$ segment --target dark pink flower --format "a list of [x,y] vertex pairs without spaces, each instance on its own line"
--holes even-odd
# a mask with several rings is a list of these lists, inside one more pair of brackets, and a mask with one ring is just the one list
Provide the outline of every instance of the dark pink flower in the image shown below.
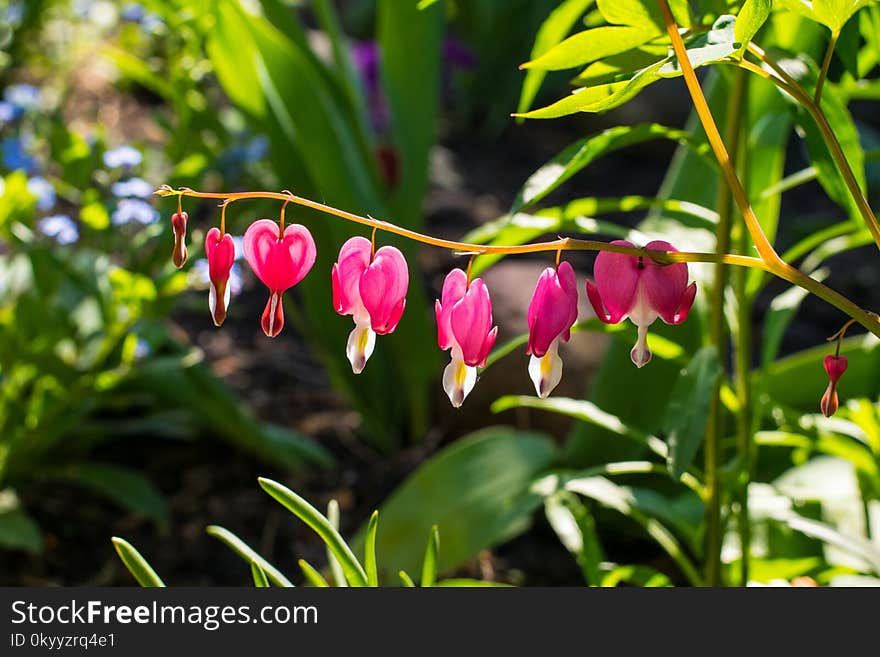
[[[686,319],[695,298],[696,283],[688,284],[688,268],[686,263],[660,264],[646,256],[636,256],[603,251],[597,257],[594,268],[595,285],[587,280],[586,290],[590,301],[600,321],[613,325],[628,318],[638,327],[638,339],[631,353],[631,359],[638,368],[645,365],[652,359],[646,341],[648,327],[659,317],[668,324],[679,324]],[[664,251],[677,251],[672,245],[664,241],[652,241],[644,247],[649,250]],[[634,248],[633,243],[617,239],[612,244]]]
[[444,371],[443,386],[453,406],[459,407],[474,386],[477,377],[476,366],[485,366],[486,360],[497,336],[497,327],[492,327],[492,310],[489,292],[482,280],[478,278],[468,284],[466,272],[455,268],[446,276],[440,300],[435,301],[435,310],[438,326],[438,342],[441,349],[451,351],[451,362]]
[[374,348],[376,334],[383,335],[393,332],[400,320],[404,310],[408,285],[408,268],[402,252],[392,246],[383,246],[372,255],[372,242],[362,237],[353,237],[342,245],[337,262],[332,267],[333,306],[339,314],[352,316],[356,326],[349,336],[346,352],[355,373],[361,373]]
[[558,345],[560,340],[567,342],[570,338],[570,329],[577,319],[577,303],[578,297],[576,276],[569,262],[562,262],[557,268],[549,267],[544,270],[538,280],[528,311],[529,336],[527,354],[531,355],[529,371],[539,397],[547,397],[558,384],[562,375],[562,361],[558,354]]
[[278,336],[283,327],[284,321],[282,299],[283,292],[301,281],[313,266],[316,256],[316,247],[312,236],[304,226],[297,224],[288,225],[281,236],[279,224],[269,219],[259,219],[249,226],[243,238],[243,252],[251,268],[264,284],[269,288],[270,296],[261,318],[261,325],[265,334],[270,337]]
[[823,414],[827,417],[831,417],[837,411],[839,404],[837,389],[837,385],[839,380],[846,370],[848,366],[848,359],[844,356],[825,355],[823,365],[829,377],[829,384],[820,402],[820,407]]
[[231,289],[228,284],[231,269],[235,259],[235,248],[232,236],[227,233],[222,234],[218,228],[214,227],[207,232],[205,243],[205,250],[209,268],[210,289],[209,294],[209,305],[214,323],[218,327],[222,325],[225,320],[230,299]]

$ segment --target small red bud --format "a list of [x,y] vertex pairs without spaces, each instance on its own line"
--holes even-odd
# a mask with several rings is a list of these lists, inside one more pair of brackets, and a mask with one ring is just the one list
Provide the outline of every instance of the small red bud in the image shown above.
[[839,409],[839,402],[837,390],[837,385],[839,380],[846,370],[849,362],[845,356],[836,356],[828,354],[823,361],[823,365],[830,379],[829,384],[820,402],[820,408],[823,414],[827,417],[831,417]]
[[185,212],[173,213],[171,220],[174,236],[174,243],[172,255],[173,262],[178,269],[183,267],[186,261],[188,254],[187,248],[185,243],[188,214]]

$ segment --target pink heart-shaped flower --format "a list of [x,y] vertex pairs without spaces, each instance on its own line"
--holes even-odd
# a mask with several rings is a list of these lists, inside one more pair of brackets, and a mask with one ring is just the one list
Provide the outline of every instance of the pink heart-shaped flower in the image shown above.
[[278,223],[268,219],[260,219],[251,224],[245,233],[243,240],[243,252],[251,268],[264,284],[273,292],[281,292],[295,285],[304,278],[313,265],[316,257],[316,247],[312,236],[304,226],[297,224],[288,225],[281,237]]

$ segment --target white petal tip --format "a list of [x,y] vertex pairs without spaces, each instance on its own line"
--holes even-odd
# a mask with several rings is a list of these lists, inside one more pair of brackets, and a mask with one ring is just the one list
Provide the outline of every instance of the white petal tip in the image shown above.
[[443,388],[449,398],[450,402],[454,408],[459,408],[475,385],[477,377],[477,368],[473,366],[467,366],[464,361],[454,356],[449,365],[445,368],[443,378]]
[[375,341],[376,335],[368,325],[357,325],[352,331],[349,336],[346,348],[346,354],[351,365],[354,374],[360,374],[363,370],[375,347]]
[[531,356],[528,368],[529,374],[535,387],[537,396],[542,399],[548,397],[557,386],[561,380],[563,367],[562,360],[557,354],[558,344],[555,340],[548,351],[543,357],[539,358]]

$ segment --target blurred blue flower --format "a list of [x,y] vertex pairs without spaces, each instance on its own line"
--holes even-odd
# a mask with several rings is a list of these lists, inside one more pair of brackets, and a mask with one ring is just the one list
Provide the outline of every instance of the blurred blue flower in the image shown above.
[[[236,296],[241,293],[243,287],[242,268],[238,263],[234,263],[231,268],[228,283],[229,289],[232,296]],[[206,286],[210,285],[209,264],[205,258],[194,261],[193,270],[197,280],[201,285]]]
[[111,220],[114,225],[124,225],[133,222],[145,225],[155,223],[159,218],[159,213],[148,203],[139,199],[121,199],[111,216]]
[[149,33],[158,33],[165,25],[165,23],[161,17],[153,13],[147,13],[140,22],[143,31]]
[[149,198],[152,194],[154,190],[153,185],[138,176],[114,183],[111,188],[113,195],[120,198],[126,197]]
[[39,104],[41,99],[41,90],[32,84],[14,84],[5,88],[3,94],[4,100],[24,110],[28,110],[36,108]]
[[152,348],[148,342],[142,338],[138,338],[135,346],[134,353],[134,359],[139,360],[144,359],[152,354]]
[[53,208],[56,202],[56,193],[51,183],[43,177],[37,176],[29,179],[26,186],[29,193],[36,197],[36,205],[39,210],[44,212]]
[[22,140],[17,138],[8,138],[3,140],[0,146],[2,149],[3,166],[9,170],[23,170],[28,173],[34,173],[40,168],[35,158],[27,152],[26,146]]
[[143,160],[143,156],[141,152],[135,148],[129,145],[124,145],[116,148],[105,151],[103,155],[103,160],[106,166],[110,168],[135,167],[139,165]]
[[233,236],[234,252],[234,256],[235,260],[239,260],[244,257],[243,248],[243,236]]
[[269,151],[269,141],[267,137],[263,135],[258,135],[252,139],[246,148],[245,160],[253,162],[259,161],[266,157]]
[[21,108],[7,101],[0,101],[0,125],[8,123],[19,117],[23,112]]
[[68,215],[59,214],[46,217],[40,220],[37,225],[37,229],[45,236],[54,238],[59,244],[64,245],[75,243],[79,237],[79,231],[77,225]]
[[24,17],[24,6],[23,2],[12,2],[6,7],[4,19],[7,25],[16,26],[22,22]]
[[122,20],[133,22],[139,22],[145,17],[145,9],[140,3],[130,2],[123,7],[120,14]]

